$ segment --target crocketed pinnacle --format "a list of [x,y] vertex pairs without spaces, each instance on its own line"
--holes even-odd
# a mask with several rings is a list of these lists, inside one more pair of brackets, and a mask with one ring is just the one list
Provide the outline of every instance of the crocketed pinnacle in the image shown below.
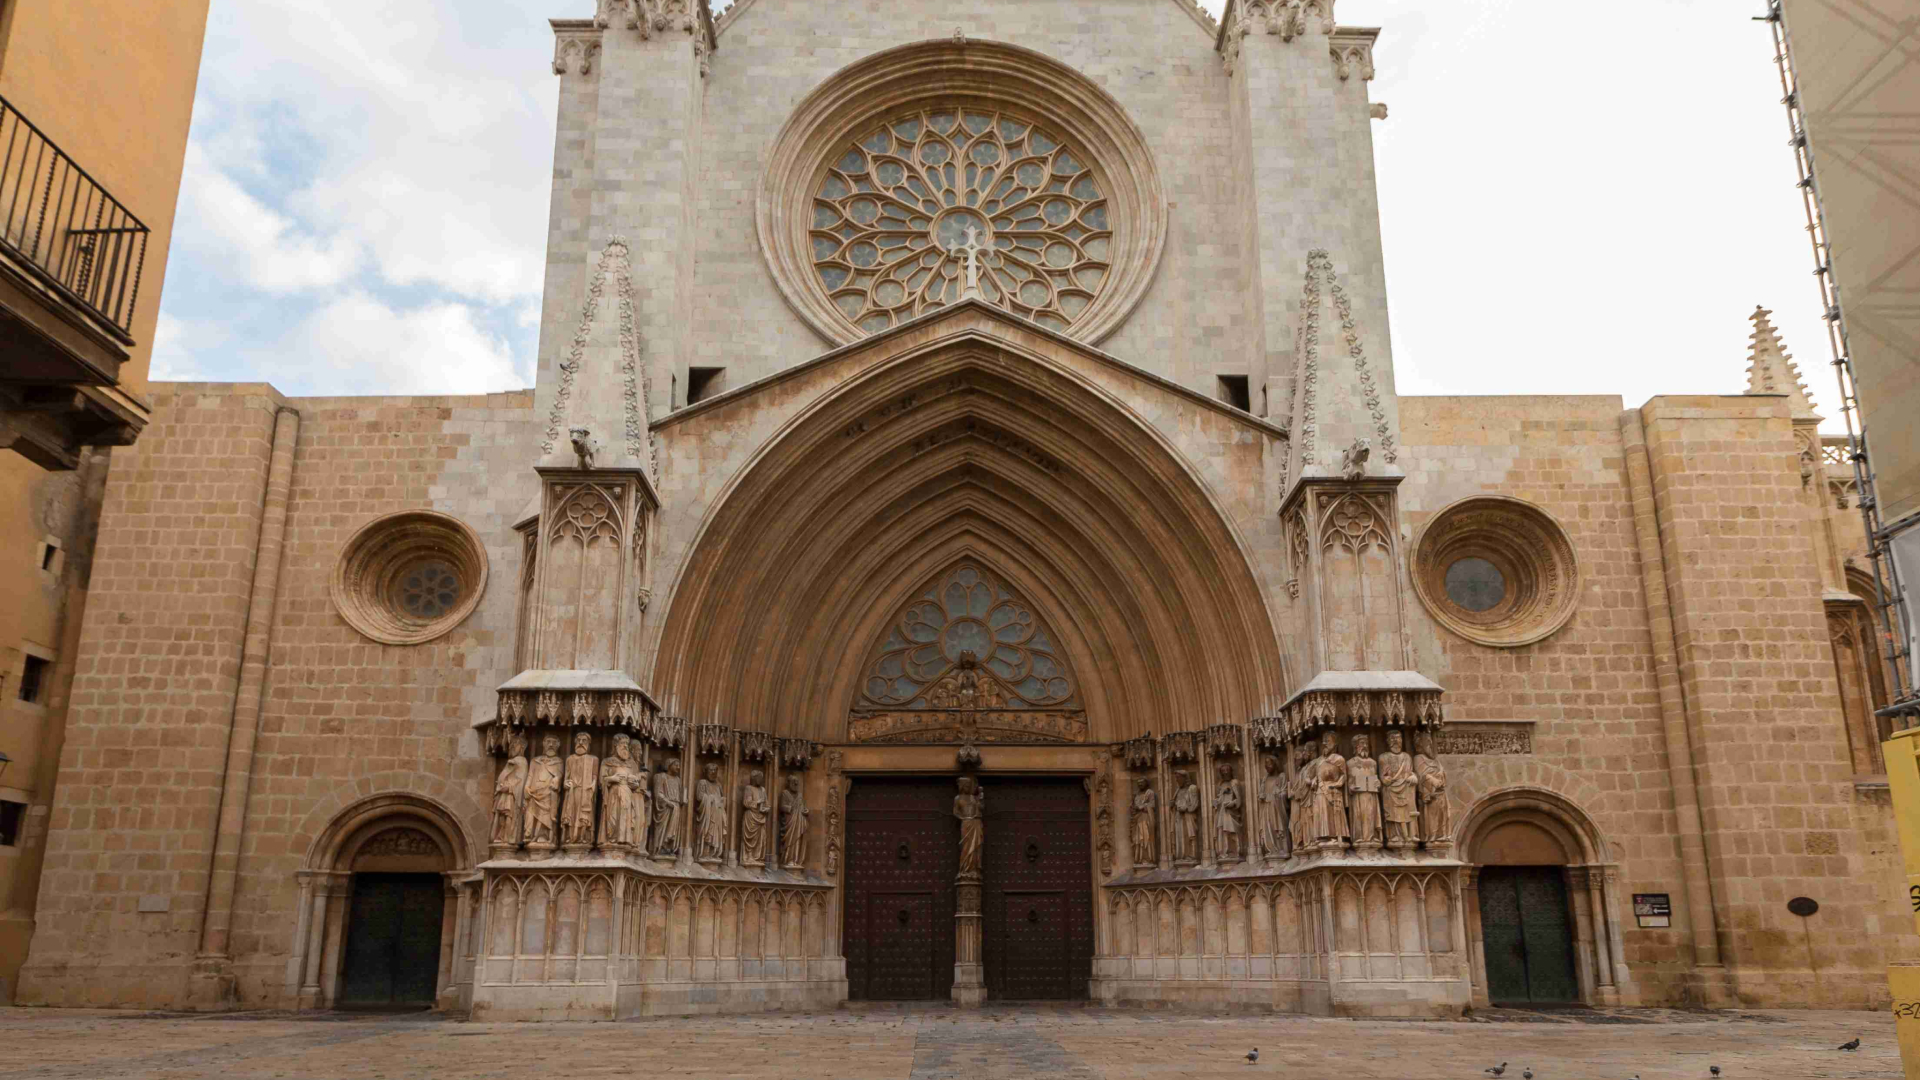
[[1787,351],[1769,317],[1773,312],[1757,305],[1751,317],[1754,328],[1750,340],[1747,394],[1783,394],[1788,397],[1793,419],[1813,419],[1818,417],[1797,365]]

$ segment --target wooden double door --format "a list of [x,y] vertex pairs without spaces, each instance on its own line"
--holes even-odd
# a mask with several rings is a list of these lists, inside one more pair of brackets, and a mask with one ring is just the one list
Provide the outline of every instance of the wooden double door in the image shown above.
[[[953,777],[862,778],[853,783],[847,804],[848,854],[844,934],[850,997],[856,1000],[934,1000],[950,997],[955,957],[955,880],[958,870],[959,826],[951,811],[956,789]],[[1093,930],[1090,823],[1086,792],[1079,778],[985,777],[986,831],[982,870],[983,956],[989,997],[999,1000],[1073,1000],[1087,997],[1091,975]]]
[[1564,868],[1556,866],[1487,866],[1480,870],[1478,891],[1489,997],[1494,1004],[1572,1004],[1581,1000],[1573,956],[1574,943]]
[[360,873],[355,875],[348,913],[339,1004],[344,1007],[421,1007],[434,1005],[437,988],[446,887],[441,874]]

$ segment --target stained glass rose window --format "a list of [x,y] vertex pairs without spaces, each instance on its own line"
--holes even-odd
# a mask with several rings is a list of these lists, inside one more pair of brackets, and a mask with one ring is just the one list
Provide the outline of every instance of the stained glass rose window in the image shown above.
[[1050,127],[1000,110],[928,107],[874,125],[844,147],[826,169],[815,191],[810,236],[814,272],[840,312],[866,333],[879,331],[962,297],[971,260],[983,299],[1055,330],[1066,332],[1104,290],[1111,271],[1113,232],[1101,179],[1085,155]]
[[928,708],[927,688],[957,667],[977,667],[991,673],[1005,690],[1008,708],[1066,707],[1075,704],[1074,681],[1054,636],[1025,601],[977,565],[962,564],[922,592],[899,613],[869,668],[863,691],[866,705],[883,707]]

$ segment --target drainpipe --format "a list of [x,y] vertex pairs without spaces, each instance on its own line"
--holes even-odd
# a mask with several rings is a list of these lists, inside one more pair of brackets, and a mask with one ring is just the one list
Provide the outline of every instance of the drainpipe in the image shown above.
[[1684,898],[1693,944],[1694,968],[1721,966],[1707,855],[1683,689],[1680,682],[1677,645],[1643,421],[1638,409],[1622,413],[1621,432],[1647,611],[1653,646],[1658,693],[1683,874]]
[[272,445],[262,503],[262,512],[238,683],[234,700],[213,854],[210,863],[200,939],[189,987],[189,1002],[197,1009],[233,1008],[238,1002],[228,949],[244,828],[282,560],[294,457],[300,422],[299,413],[282,406],[275,413]]

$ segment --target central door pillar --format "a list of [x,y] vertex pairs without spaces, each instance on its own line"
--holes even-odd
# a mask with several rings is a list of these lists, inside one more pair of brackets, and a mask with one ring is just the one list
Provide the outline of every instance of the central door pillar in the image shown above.
[[987,994],[982,953],[982,868],[984,851],[984,806],[978,779],[963,775],[958,781],[959,793],[954,800],[954,814],[960,821],[961,834],[959,868],[956,878],[956,957],[952,1001],[961,1008],[978,1008],[984,1005]]

